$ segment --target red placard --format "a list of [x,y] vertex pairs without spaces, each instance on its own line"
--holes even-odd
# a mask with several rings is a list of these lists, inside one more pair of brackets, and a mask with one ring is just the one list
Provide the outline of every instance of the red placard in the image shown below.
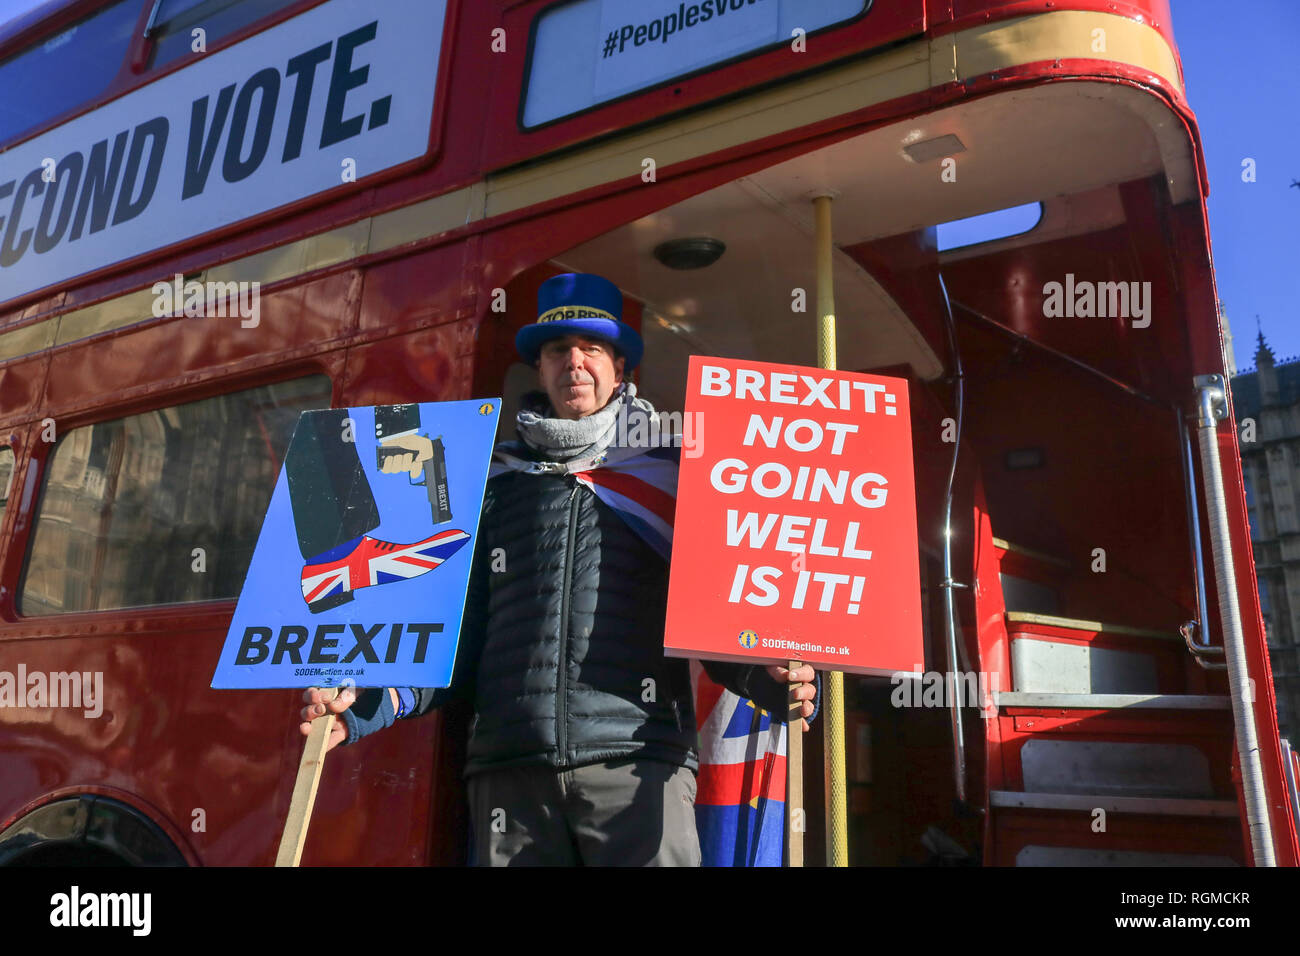
[[885,675],[917,669],[923,658],[916,509],[907,382],[903,379],[757,362],[695,356],[690,359],[686,413],[698,439],[683,453],[678,488],[665,643],[668,655],[751,662],[778,662],[795,659],[844,671]]

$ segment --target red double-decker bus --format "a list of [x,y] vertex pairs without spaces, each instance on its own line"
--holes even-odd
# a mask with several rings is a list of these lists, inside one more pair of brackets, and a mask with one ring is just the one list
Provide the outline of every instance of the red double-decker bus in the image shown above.
[[[638,386],[661,409],[680,409],[692,353],[815,365],[813,196],[831,196],[839,368],[904,375],[910,382],[927,655],[921,680],[846,678],[850,862],[863,863],[1295,865],[1298,806],[1278,731],[1221,344],[1205,207],[1208,180],[1165,0],[385,0],[52,0],[0,32],[0,469],[7,480],[0,540],[0,860],[6,863],[267,864],[273,861],[301,749],[297,691],[217,692],[208,684],[292,428],[302,409],[518,395],[531,381],[513,354],[513,332],[533,318],[537,285],[559,271],[597,272],[618,284],[647,345]],[[452,709],[330,754],[303,862],[387,864],[462,863],[468,850],[460,772],[467,714]],[[821,860],[820,774],[808,774],[808,861]],[[962,225],[993,213],[1010,224],[962,240]],[[806,747],[820,766],[822,721]]]

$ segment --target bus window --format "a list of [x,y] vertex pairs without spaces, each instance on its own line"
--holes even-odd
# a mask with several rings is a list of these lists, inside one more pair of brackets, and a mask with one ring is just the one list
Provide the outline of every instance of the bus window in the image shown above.
[[7,93],[0,101],[0,143],[5,142],[79,105],[86,103],[107,88],[120,69],[129,49],[132,29],[140,12],[140,0],[121,0],[54,35],[42,43],[15,55],[0,63],[0,88]]
[[810,33],[863,16],[872,7],[868,0],[777,0],[756,7],[741,0],[681,3],[671,10],[651,13],[638,4],[613,4],[592,0],[572,0],[547,7],[537,19],[530,45],[521,122],[526,130],[591,109],[603,103],[746,56],[789,43],[795,29]]
[[162,66],[194,51],[195,29],[202,29],[205,50],[222,37],[229,35],[256,21],[293,4],[297,0],[162,0],[153,16],[150,35],[155,43],[151,66]]
[[0,522],[2,522],[12,486],[15,459],[11,448],[0,448]]
[[936,243],[938,252],[947,252],[1001,239],[1021,235],[1032,230],[1042,221],[1044,205],[1040,202],[1033,202],[961,219],[941,223],[936,226]]
[[282,461],[300,411],[328,407],[331,399],[329,378],[319,375],[255,388],[74,429],[61,436],[51,454],[19,598],[20,614],[36,615],[230,598],[239,592]]

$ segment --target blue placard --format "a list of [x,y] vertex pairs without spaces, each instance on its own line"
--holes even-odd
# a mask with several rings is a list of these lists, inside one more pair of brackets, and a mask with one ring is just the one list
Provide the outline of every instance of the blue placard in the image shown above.
[[501,403],[492,399],[310,411],[300,416],[273,493],[211,686],[215,688],[289,688],[338,685],[444,687],[450,684],[484,491]]

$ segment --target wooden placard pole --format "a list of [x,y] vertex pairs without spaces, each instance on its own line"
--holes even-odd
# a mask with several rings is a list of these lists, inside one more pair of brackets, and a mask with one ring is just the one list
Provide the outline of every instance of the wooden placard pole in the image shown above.
[[[275,867],[296,867],[300,863],[329,740],[337,716],[327,710],[327,714],[314,719],[302,753],[284,829],[278,851]],[[325,688],[322,694],[322,703],[332,701],[338,695],[338,688]]]
[[[803,748],[802,701],[795,697],[795,689],[800,685],[794,684],[789,690],[787,724],[787,791],[786,800],[787,814],[786,867],[804,867],[804,846],[803,835],[805,828],[806,814],[804,809],[802,760]],[[786,662],[789,670],[795,670],[802,666],[800,661],[791,660]]]

